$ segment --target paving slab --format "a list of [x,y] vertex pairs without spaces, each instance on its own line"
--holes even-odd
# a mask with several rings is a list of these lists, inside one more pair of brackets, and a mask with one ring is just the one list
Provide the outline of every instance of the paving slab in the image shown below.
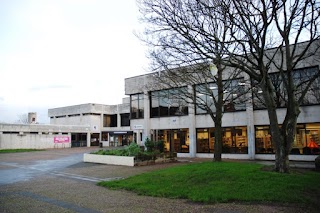
[[73,148],[71,149],[60,149],[37,152],[5,154],[0,154],[0,180],[4,180],[9,171],[14,171],[16,175],[12,174],[8,180],[0,182],[0,212],[94,212],[205,212],[224,212],[228,213],[257,212],[261,213],[268,212],[313,212],[314,210],[305,209],[295,205],[282,205],[251,203],[242,203],[206,204],[189,202],[189,200],[160,198],[144,196],[140,196],[132,192],[120,190],[116,191],[95,185],[98,181],[112,179],[129,177],[129,176],[163,168],[195,162],[200,162],[202,159],[188,159],[173,163],[134,167],[107,165],[87,163],[83,163],[80,155],[93,151],[94,148]]

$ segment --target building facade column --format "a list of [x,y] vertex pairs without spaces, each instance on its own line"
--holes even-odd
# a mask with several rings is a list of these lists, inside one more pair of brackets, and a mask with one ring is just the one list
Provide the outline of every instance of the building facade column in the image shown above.
[[[254,121],[253,106],[252,99],[253,101],[252,93],[247,93],[246,96],[248,101],[246,102],[246,106],[247,124],[247,129],[248,147],[248,155],[250,160],[254,160],[255,158],[255,136]],[[249,76],[245,76],[245,85],[246,90],[250,87],[251,87],[250,77]]]
[[248,153],[250,161],[255,159],[255,138],[254,121],[253,110],[252,103],[249,104],[252,106],[247,106],[246,110],[247,116],[247,127],[248,145]]
[[144,145],[144,143],[147,138],[150,139],[151,139],[150,128],[150,103],[149,105],[150,100],[149,99],[149,95],[147,91],[144,91],[144,102],[143,100],[144,106],[144,127],[142,133],[142,145]]
[[104,127],[104,122],[103,124],[104,120],[103,122],[104,118],[104,114],[103,111],[100,115],[100,127],[99,128],[100,132],[99,137],[99,141],[102,142],[102,131]]
[[87,134],[87,147],[90,147],[91,145],[91,134],[89,131]]
[[[189,149],[189,153],[191,158],[197,157],[196,156],[196,151],[197,153],[196,146],[196,131],[195,124],[196,120],[195,115],[194,104],[190,101],[188,105],[188,113],[189,121],[190,121],[188,126],[189,130],[189,143],[190,141]],[[188,86],[189,93],[193,93],[194,91],[192,86]]]
[[117,105],[117,127],[120,128],[121,126],[121,116],[119,110],[119,105]]

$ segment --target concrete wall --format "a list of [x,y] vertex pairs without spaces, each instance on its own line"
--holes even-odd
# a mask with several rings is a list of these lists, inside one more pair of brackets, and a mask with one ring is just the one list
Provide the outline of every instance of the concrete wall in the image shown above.
[[66,133],[70,132],[74,133],[81,132],[86,132],[90,129],[88,125],[47,125],[33,124],[29,125],[25,124],[1,124],[0,122],[0,133],[3,132],[35,132],[54,133]]
[[54,143],[54,137],[58,136],[60,135],[46,134],[37,134],[24,133],[20,134],[0,134],[0,149],[38,149],[59,148],[69,148],[71,147],[71,135],[64,135],[62,136],[67,136],[70,138],[70,142],[68,143]]
[[[33,124],[29,125],[19,124],[0,124],[0,149],[16,149],[29,148],[36,149],[59,148],[67,148],[71,147],[71,133],[85,133],[89,131],[89,126],[65,125],[41,125]],[[69,137],[69,142],[61,143],[55,143],[54,138],[56,137]]]
[[[63,124],[68,125],[72,125],[76,124],[81,125],[89,125],[90,129],[93,133],[97,133],[103,130],[107,130],[103,126],[103,115],[107,115],[118,114],[118,127],[120,127],[120,114],[130,113],[130,98],[126,98],[122,100],[126,103],[116,105],[112,105],[92,104],[92,103],[73,106],[69,106],[65,107],[50,109],[48,111],[48,115],[50,118],[50,124],[58,125]],[[114,127],[112,131],[116,130]]]
[[[320,108],[319,104],[314,106],[304,106],[300,107],[300,111],[301,111],[297,121],[299,123],[311,123],[320,122]],[[268,114],[266,110],[257,110],[253,112],[254,114],[254,124],[257,125],[269,125],[269,119]],[[277,109],[277,112],[279,123],[282,123],[285,117],[286,111],[285,107],[282,109]]]

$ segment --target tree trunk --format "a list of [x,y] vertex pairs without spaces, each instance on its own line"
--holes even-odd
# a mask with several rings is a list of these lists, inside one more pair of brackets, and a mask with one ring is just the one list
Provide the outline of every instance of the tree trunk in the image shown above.
[[270,79],[268,78],[263,80],[266,80],[261,82],[261,86],[263,90],[263,94],[268,113],[270,124],[270,128],[271,140],[273,145],[275,149],[275,171],[282,173],[288,172],[289,170],[289,165],[288,152],[284,145],[286,143],[284,139],[283,135],[279,126],[278,117],[276,111],[276,103],[273,94],[274,94],[274,90],[273,85]]
[[296,132],[297,119],[300,113],[299,105],[295,98],[292,94],[294,93],[292,92],[293,93],[288,95],[288,103],[287,109],[286,116],[281,128],[281,133],[283,140],[283,144],[281,144],[281,151],[277,157],[276,159],[275,169],[277,172],[284,173],[288,173],[289,171],[289,159],[288,157],[292,148],[292,144],[293,144]]
[[222,157],[222,143],[223,145],[222,136],[222,127],[223,107],[223,88],[222,73],[223,69],[221,69],[221,64],[219,63],[217,63],[218,71],[217,76],[218,74],[217,80],[218,94],[217,103],[215,103],[216,108],[216,112],[215,116],[211,115],[212,118],[215,124],[215,133],[214,152],[214,160],[217,161],[221,161]]
[[217,118],[215,122],[215,133],[214,150],[214,161],[221,161],[222,151],[222,125],[221,118],[219,119]]
[[292,90],[287,93],[292,93],[288,95],[287,109],[286,116],[280,128],[279,123],[277,117],[276,108],[276,104],[273,98],[273,87],[270,81],[266,81],[264,87],[264,98],[266,102],[267,109],[270,122],[270,131],[275,149],[275,171],[281,173],[289,173],[289,155],[294,141],[297,121],[297,119],[300,113],[299,106],[298,102],[295,99]]

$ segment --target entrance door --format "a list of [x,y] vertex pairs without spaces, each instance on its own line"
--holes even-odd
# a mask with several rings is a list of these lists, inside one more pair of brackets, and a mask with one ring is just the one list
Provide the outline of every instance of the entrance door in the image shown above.
[[186,135],[187,135],[186,131],[182,130],[169,130],[169,136],[166,138],[170,139],[170,151],[175,153],[182,152],[183,150],[182,148],[186,146]]

